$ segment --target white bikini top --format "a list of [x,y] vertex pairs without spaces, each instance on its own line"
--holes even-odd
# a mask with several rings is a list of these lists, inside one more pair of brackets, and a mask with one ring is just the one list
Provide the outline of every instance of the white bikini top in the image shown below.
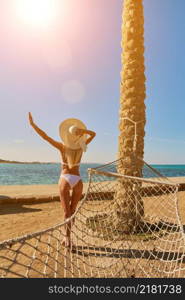
[[[75,164],[73,164],[72,167],[77,166],[79,166],[81,164],[79,163]],[[64,163],[62,160],[61,163],[63,165],[67,165],[68,167],[68,163]]]
[[[70,166],[68,167],[71,168],[75,166],[79,166],[80,164],[81,157],[83,152],[81,149],[75,150],[65,147],[65,151],[63,152],[61,156],[62,156],[62,161],[60,162],[64,165]],[[63,162],[64,159],[67,162]]]

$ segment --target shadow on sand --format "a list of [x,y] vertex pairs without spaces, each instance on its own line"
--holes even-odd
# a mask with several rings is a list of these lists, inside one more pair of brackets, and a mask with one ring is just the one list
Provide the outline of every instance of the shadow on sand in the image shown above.
[[100,247],[75,246],[72,251],[74,253],[84,256],[108,257],[121,258],[131,258],[136,259],[140,258],[153,260],[156,259],[169,260],[167,261],[174,260],[179,261],[184,263],[185,261],[184,253],[176,252],[171,252],[165,251],[167,252],[162,252],[154,250],[147,250],[127,249],[119,249]]
[[[25,204],[18,203],[14,204],[6,203],[8,204],[3,203],[5,204],[0,205],[0,215],[15,214],[20,213],[24,213],[37,212],[42,211],[42,209],[26,207],[24,206]],[[0,199],[6,200],[10,199],[10,198],[6,196],[0,195]]]

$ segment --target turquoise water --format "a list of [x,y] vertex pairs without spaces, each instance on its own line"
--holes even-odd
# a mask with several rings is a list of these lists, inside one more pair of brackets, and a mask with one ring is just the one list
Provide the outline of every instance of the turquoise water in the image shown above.
[[[61,170],[61,165],[58,163],[54,164],[0,164],[0,185],[22,185],[43,184],[57,184],[58,180]],[[151,165],[156,169],[165,176],[170,177],[178,177],[185,176],[185,165]],[[80,171],[83,181],[87,182],[88,178],[87,171],[88,168],[96,167],[101,164],[81,164]],[[151,176],[151,174],[150,175],[144,172],[144,177]]]
[[[54,184],[58,183],[58,181],[61,171],[61,164],[59,163],[55,163],[53,164],[0,164],[0,185],[22,185],[45,184]],[[98,164],[81,164],[80,168],[80,172],[83,180],[85,183],[88,179],[87,169],[90,168],[98,166]]]
[[185,175],[185,165],[153,165],[151,166],[159,171],[159,172],[168,177],[184,177]]

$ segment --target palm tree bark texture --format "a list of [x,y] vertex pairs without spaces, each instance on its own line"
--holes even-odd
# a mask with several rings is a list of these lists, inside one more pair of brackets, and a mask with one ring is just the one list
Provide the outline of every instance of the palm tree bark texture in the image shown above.
[[[142,173],[144,149],[144,137],[145,133],[144,129],[145,125],[145,83],[144,48],[144,25],[143,4],[143,0],[124,0],[123,9],[122,38],[121,47],[122,45],[122,54],[121,58],[122,64],[120,90],[120,110],[119,114],[120,118],[119,123],[119,128],[120,132],[118,145],[118,158],[123,158],[117,168],[118,173],[137,177],[137,176],[141,177]],[[117,191],[115,196],[116,222],[116,227],[125,232],[133,232],[138,230],[143,222],[144,211],[144,207],[140,191],[141,189],[141,184],[131,181],[119,181]],[[134,121],[136,125],[136,137],[135,134],[135,128]]]

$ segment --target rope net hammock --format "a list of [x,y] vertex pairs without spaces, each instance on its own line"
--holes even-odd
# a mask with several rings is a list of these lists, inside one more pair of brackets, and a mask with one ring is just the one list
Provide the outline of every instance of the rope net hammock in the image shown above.
[[[119,173],[120,167],[124,165],[124,160],[120,159],[112,163],[88,170],[89,176],[89,184],[85,197],[80,201],[75,214],[64,222],[46,230],[6,241],[0,242],[0,277],[56,277],[75,277],[92,277],[96,278],[109,277],[185,277],[185,237],[178,207],[178,184],[172,182],[144,162],[141,177],[128,176]],[[65,228],[71,221],[71,239],[72,243],[70,247],[66,247],[61,244],[64,237]],[[129,207],[130,214],[126,222],[131,224],[129,232],[124,231],[122,213]]]

